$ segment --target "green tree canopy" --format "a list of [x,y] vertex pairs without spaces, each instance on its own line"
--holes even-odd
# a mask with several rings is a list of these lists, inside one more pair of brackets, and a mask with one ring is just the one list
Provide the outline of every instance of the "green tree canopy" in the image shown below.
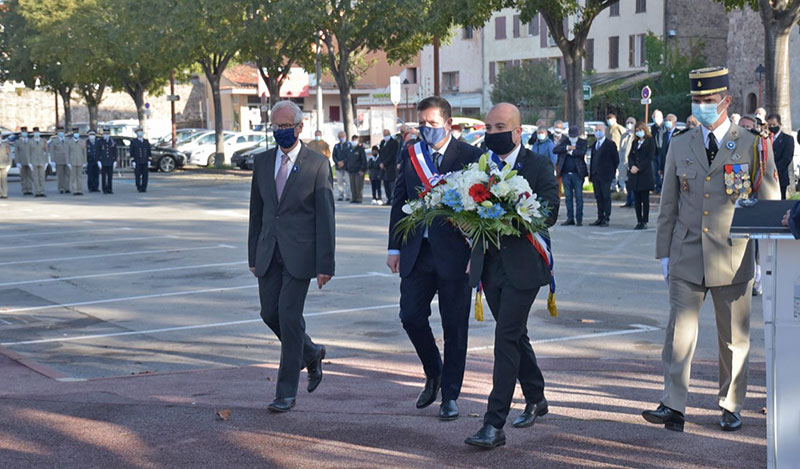
[[519,107],[523,114],[523,121],[533,123],[540,117],[547,117],[541,114],[545,110],[556,111],[563,106],[563,90],[561,81],[549,63],[542,61],[523,63],[521,66],[504,68],[497,77],[491,95],[492,103],[509,102]]

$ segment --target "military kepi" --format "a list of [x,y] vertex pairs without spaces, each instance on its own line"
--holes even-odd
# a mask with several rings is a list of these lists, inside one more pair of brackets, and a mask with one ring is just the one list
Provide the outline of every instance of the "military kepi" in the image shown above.
[[728,69],[724,67],[711,67],[691,71],[689,74],[691,95],[696,96],[710,95],[720,93],[728,90],[729,84],[729,78]]

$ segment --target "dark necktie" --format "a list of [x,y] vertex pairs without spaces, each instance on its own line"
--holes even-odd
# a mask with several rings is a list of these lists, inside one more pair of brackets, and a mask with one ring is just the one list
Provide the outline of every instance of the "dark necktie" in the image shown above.
[[498,165],[499,170],[501,170],[502,171],[507,164],[507,162],[505,160],[501,160],[499,164]]
[[715,158],[718,151],[718,144],[714,134],[710,132],[708,139],[708,147],[706,150],[709,166],[711,166]]
[[433,156],[434,164],[437,171],[440,169],[441,162],[442,158],[442,154],[438,152],[434,152],[432,156]]

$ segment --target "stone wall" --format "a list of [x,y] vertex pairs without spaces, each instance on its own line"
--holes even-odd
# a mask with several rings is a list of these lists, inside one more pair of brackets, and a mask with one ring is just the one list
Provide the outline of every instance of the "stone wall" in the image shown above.
[[[670,46],[677,43],[681,54],[687,54],[691,51],[693,44],[699,42],[701,46],[701,52],[707,66],[724,66],[728,59],[728,21],[724,6],[713,0],[665,0],[665,35]],[[670,36],[670,30],[674,31],[674,36]]]
[[[732,99],[732,111],[742,114],[749,114],[764,103],[758,101],[759,88],[755,72],[757,66],[764,63],[763,28],[759,15],[748,8],[746,10],[730,12],[728,16],[729,24],[728,40],[729,58],[730,87]],[[749,96],[751,101],[755,98],[756,106],[752,106],[753,102],[747,102]]]
[[[16,130],[20,126],[25,125],[29,127],[38,126],[44,129],[53,126],[55,121],[55,100],[54,93],[24,88],[15,89],[5,85],[0,91],[0,125]],[[176,84],[176,92],[181,98],[176,104],[176,119],[178,127],[205,127],[204,119],[207,113],[203,87],[190,84]],[[119,119],[137,119],[136,109],[131,97],[124,93],[107,91],[99,109],[99,121]],[[149,120],[170,121],[170,104],[165,97],[170,93],[168,85],[161,96],[146,96],[145,101],[150,104]],[[85,123],[89,120],[88,109],[78,93],[74,93],[71,102],[73,123]],[[59,98],[59,111],[60,124],[64,123],[63,104]]]

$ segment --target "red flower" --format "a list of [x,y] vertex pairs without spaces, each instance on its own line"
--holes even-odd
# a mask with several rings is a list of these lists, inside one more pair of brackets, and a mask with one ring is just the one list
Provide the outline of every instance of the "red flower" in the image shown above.
[[480,203],[491,198],[491,194],[487,188],[482,184],[478,183],[473,185],[469,190],[469,194],[473,199],[476,203]]

